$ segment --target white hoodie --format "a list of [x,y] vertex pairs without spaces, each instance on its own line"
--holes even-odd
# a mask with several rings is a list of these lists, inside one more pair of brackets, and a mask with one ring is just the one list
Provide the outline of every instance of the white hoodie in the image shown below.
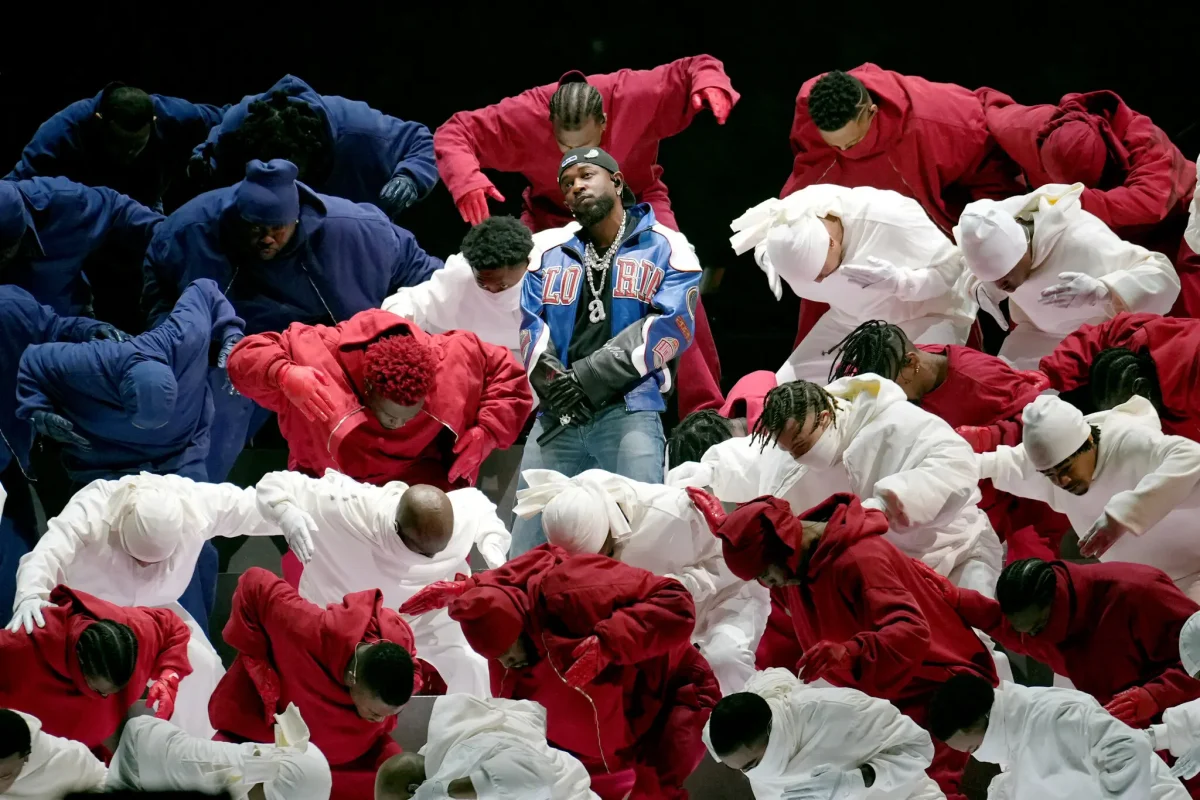
[[13,785],[0,798],[21,798],[31,800],[56,800],[72,792],[100,792],[104,789],[108,772],[103,763],[96,758],[86,746],[79,742],[50,735],[42,731],[41,721],[32,715],[15,711],[28,724],[31,742],[30,755]]

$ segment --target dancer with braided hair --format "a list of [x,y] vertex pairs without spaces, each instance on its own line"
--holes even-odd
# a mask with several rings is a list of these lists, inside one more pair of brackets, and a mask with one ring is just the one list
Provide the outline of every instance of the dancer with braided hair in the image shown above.
[[178,616],[168,609],[124,608],[60,585],[50,595],[51,606],[43,610],[45,627],[35,628],[32,634],[0,630],[0,707],[26,712],[40,719],[45,733],[79,741],[99,754],[112,749],[105,741],[116,734],[130,707],[145,695],[148,683],[153,682],[146,703],[164,720],[172,715],[179,682],[193,671],[187,658],[188,628]]
[[[555,83],[540,86],[482,109],[458,112],[436,130],[434,140],[438,169],[464,220],[474,226],[489,217],[488,198],[504,203],[504,198],[481,170],[521,173],[531,186],[524,191],[522,220],[535,232],[566,226],[574,221],[559,185],[560,156],[573,148],[603,148],[621,165],[627,184],[638,201],[650,204],[658,223],[679,232],[657,159],[659,142],[683,131],[704,107],[711,110],[718,123],[723,125],[739,97],[719,60],[707,55],[684,58],[651,70],[621,70],[613,74],[586,76],[577,70],[566,73]],[[685,350],[680,363],[679,416],[721,404],[719,359],[702,302],[695,311],[696,347]]]
[[431,335],[393,313],[371,308],[334,327],[295,323],[281,333],[261,333],[242,340],[228,358],[229,375],[238,392],[279,414],[280,429],[289,446],[289,467],[317,477],[330,467],[356,480],[379,485],[398,480],[411,484],[429,484],[445,491],[474,484],[481,464],[493,449],[511,447],[532,410],[532,397],[525,372],[508,349],[483,342],[466,330]]
[[226,111],[223,120],[210,131],[206,142],[196,147],[189,170],[194,176],[209,175],[216,186],[226,186],[240,179],[244,165],[251,160],[285,159],[299,166],[301,180],[316,191],[360,203],[374,203],[393,219],[429,194],[438,181],[431,133],[425,125],[384,114],[363,102],[317,92],[303,80],[289,74],[261,95],[250,95]]
[[1039,368],[1048,378],[1052,387],[1063,393],[1089,386],[1095,411],[1107,410],[1127,401],[1135,394],[1148,399],[1158,414],[1164,433],[1200,441],[1200,320],[1185,318],[1167,318],[1152,314],[1121,313],[1106,323],[1083,326],[1065,338],[1051,354],[1040,361]]

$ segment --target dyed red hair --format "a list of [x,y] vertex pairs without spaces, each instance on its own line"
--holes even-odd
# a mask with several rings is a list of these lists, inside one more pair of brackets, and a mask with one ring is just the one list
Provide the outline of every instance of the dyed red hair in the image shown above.
[[426,397],[433,387],[435,379],[436,357],[431,347],[416,341],[412,336],[391,336],[370,344],[366,349],[365,379],[371,391],[384,398],[405,406],[415,405]]

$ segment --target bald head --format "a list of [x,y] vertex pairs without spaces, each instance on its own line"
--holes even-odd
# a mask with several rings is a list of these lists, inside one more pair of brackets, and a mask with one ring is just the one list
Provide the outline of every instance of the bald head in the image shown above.
[[397,532],[406,546],[414,552],[431,557],[445,549],[451,540],[454,527],[454,517],[452,504],[446,493],[430,485],[413,485],[402,495],[397,511]]
[[390,758],[379,768],[376,776],[374,792],[375,800],[409,800],[426,779],[424,757],[414,753],[404,753]]

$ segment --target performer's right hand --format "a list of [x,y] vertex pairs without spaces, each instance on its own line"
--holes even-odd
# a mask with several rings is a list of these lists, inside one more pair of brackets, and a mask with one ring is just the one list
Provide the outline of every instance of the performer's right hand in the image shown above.
[[41,609],[55,605],[37,596],[32,596],[21,601],[14,610],[12,618],[7,627],[8,631],[16,633],[23,627],[27,634],[32,634],[35,626],[39,628],[44,628],[46,623]]
[[62,443],[76,446],[82,449],[91,449],[90,442],[85,438],[73,432],[73,423],[61,416],[52,412],[42,411],[35,411],[32,415],[30,421],[32,427],[37,434],[50,438]]
[[457,202],[457,207],[464,221],[473,226],[478,224],[490,217],[487,201],[488,196],[500,203],[506,200],[490,182],[486,187],[475,189],[462,196]]
[[298,408],[309,421],[327,422],[332,420],[335,414],[334,398],[330,390],[332,383],[324,373],[314,368],[293,364],[288,364],[280,369],[278,380],[279,387],[291,404]]
[[313,536],[318,530],[317,524],[313,517],[305,511],[293,505],[289,504],[279,517],[278,524],[284,535],[289,547],[301,563],[306,564],[310,562],[315,551]]

